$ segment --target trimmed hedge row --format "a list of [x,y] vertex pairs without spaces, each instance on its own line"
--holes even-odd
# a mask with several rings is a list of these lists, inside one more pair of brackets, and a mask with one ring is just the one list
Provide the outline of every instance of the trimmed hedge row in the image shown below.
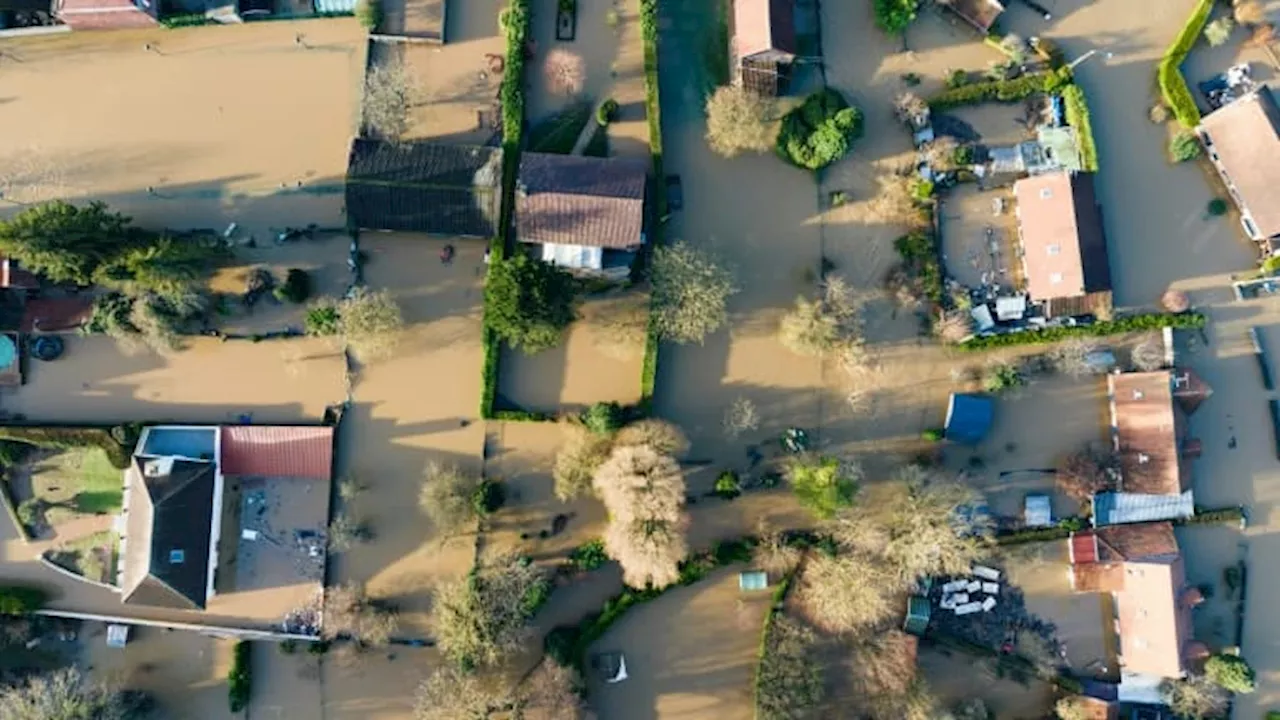
[[1036,93],[1053,93],[1071,83],[1072,75],[1070,69],[1065,67],[1060,69],[1026,74],[1014,79],[973,83],[947,90],[935,96],[928,101],[931,110],[938,111],[995,101],[1002,102],[1014,102],[1022,100]]
[[1083,90],[1077,84],[1070,84],[1062,87],[1061,94],[1064,102],[1066,123],[1075,129],[1081,157],[1082,169],[1088,172],[1097,172],[1099,168],[1096,146],[1092,129],[1090,113]]
[[771,598],[771,604],[764,621],[757,658],[757,664],[754,683],[754,706],[759,712],[761,691],[761,669],[766,659],[770,634],[776,617],[783,609],[786,598],[792,586],[793,574],[787,574],[774,589]]
[[1070,327],[1051,327],[1001,334],[975,337],[956,346],[964,350],[980,350],[1021,345],[1049,343],[1080,336],[1103,336],[1131,332],[1158,330],[1167,327],[1179,329],[1202,329],[1206,323],[1205,317],[1198,313],[1146,313],[1097,322],[1093,324]]
[[31,613],[42,608],[49,598],[48,593],[41,589],[27,586],[0,586],[0,614],[11,615]]
[[127,469],[142,426],[136,423],[116,426],[26,426],[8,425],[0,426],[0,439],[22,442],[40,447],[61,449],[85,447],[97,447],[102,449],[113,466],[120,469]]
[[995,539],[996,544],[1003,546],[1055,541],[1068,538],[1072,530],[1068,527],[1060,525],[1049,527],[1020,529],[997,535]]
[[1181,31],[1166,51],[1159,64],[1157,75],[1158,84],[1164,101],[1184,128],[1191,129],[1199,124],[1201,115],[1184,77],[1181,72],[1180,67],[1201,34],[1214,7],[1214,0],[1199,0]]
[[1197,509],[1195,514],[1191,517],[1174,521],[1175,525],[1227,524],[1235,524],[1246,520],[1244,508],[1240,506],[1209,509]]
[[[650,235],[650,243],[654,248],[664,242],[663,230],[668,210],[663,161],[658,66],[658,0],[641,0],[640,19],[642,33],[646,118],[648,123],[650,148],[655,191],[653,195],[654,214]],[[650,319],[647,326],[644,356],[642,363],[639,404],[642,414],[650,414],[656,383],[659,341],[651,305]]]
[[250,659],[251,647],[248,640],[240,640],[234,646],[232,663],[228,677],[228,689],[230,710],[234,713],[243,711],[248,704],[251,693],[251,664]]

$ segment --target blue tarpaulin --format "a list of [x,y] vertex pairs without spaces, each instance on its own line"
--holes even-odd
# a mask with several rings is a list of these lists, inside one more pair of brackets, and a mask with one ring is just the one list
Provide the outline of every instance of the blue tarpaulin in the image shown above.
[[972,445],[981,442],[990,431],[994,418],[994,399],[984,395],[962,394],[951,394],[945,425],[945,437],[949,440]]

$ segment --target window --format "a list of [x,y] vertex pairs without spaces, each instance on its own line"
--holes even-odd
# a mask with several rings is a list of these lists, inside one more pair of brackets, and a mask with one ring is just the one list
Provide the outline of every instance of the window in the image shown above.
[[1053,256],[1059,255],[1061,251],[1061,246],[1058,244],[1050,244],[1046,249],[1048,255]]
[[184,563],[185,557],[185,552],[181,549],[171,549],[169,553],[169,560],[170,564],[180,564]]
[[1059,284],[1063,282],[1063,277],[1062,273],[1052,273],[1049,279],[1052,284]]

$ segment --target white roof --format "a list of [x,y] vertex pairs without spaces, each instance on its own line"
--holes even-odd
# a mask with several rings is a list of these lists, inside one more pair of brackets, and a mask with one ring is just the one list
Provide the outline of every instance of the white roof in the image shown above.
[[1018,296],[1012,296],[998,297],[995,302],[996,310],[996,316],[1001,320],[1015,320],[1020,319],[1026,314],[1027,304],[1026,296],[1020,295]]
[[976,565],[971,568],[971,574],[977,577],[993,581],[997,581],[1000,579],[1001,575],[1000,571],[986,566]]
[[1046,527],[1053,524],[1052,517],[1051,500],[1048,495],[1037,494],[1027,496],[1025,500],[1025,524],[1030,527]]
[[562,267],[574,269],[589,269],[598,270],[602,269],[602,247],[592,246],[564,245],[548,243],[542,245],[542,260]]

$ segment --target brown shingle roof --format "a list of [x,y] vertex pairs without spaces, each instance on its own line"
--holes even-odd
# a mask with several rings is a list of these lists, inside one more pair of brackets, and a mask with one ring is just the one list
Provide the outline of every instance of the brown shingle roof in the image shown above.
[[1217,165],[1226,174],[1260,234],[1264,238],[1280,234],[1280,113],[1270,88],[1265,86],[1205,116],[1199,129],[1203,138],[1207,135],[1211,144],[1209,151],[1217,155]]
[[733,39],[735,55],[740,60],[755,54],[773,50],[793,56],[798,51],[794,23],[794,0],[734,0]]
[[1181,493],[1187,486],[1181,470],[1179,440],[1179,418],[1173,404],[1171,371],[1166,370],[1108,375],[1108,388],[1113,406],[1115,430],[1122,455],[1120,491],[1130,493],[1172,495]]
[[625,158],[603,158],[522,152],[516,201],[516,223],[518,240],[528,243],[546,243],[624,249],[634,247],[642,243],[647,163]]
[[221,472],[226,475],[299,478],[328,481],[332,474],[333,428],[328,426],[222,426],[221,431]]
[[1076,592],[1119,592],[1125,588],[1125,564],[1129,562],[1167,562],[1178,556],[1179,551],[1171,523],[1159,522],[1110,526],[1078,532],[1071,538],[1073,565],[1073,584]]
[[1105,238],[1091,174],[1062,171],[1020,179],[1014,186],[1026,274],[1027,289],[1032,299],[1038,301],[1079,296],[1112,289]]
[[985,34],[990,31],[996,20],[1003,12],[1005,8],[1003,4],[997,0],[940,0],[940,4],[947,8]]

